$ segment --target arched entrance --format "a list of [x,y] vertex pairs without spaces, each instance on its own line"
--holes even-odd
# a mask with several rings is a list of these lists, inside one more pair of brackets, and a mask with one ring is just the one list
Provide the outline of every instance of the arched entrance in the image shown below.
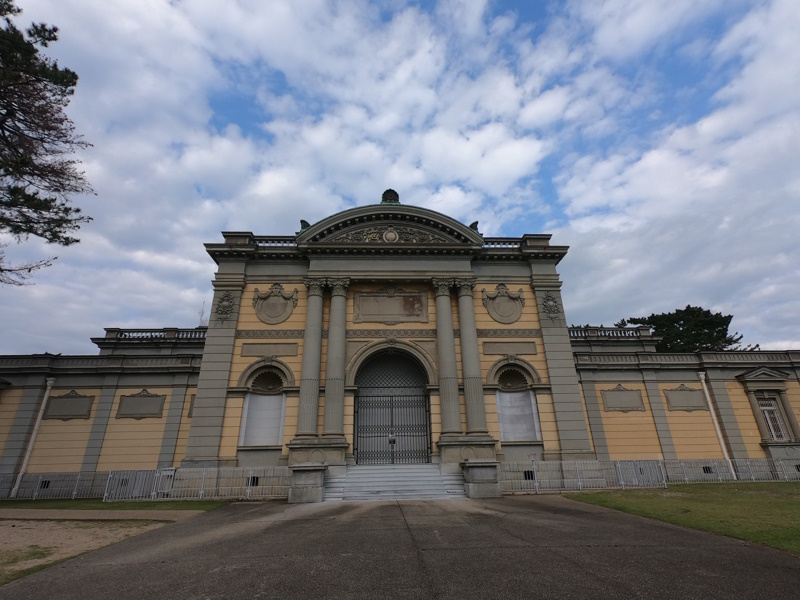
[[355,382],[358,389],[355,401],[355,421],[354,456],[357,464],[406,464],[430,462],[431,446],[429,401],[426,389],[427,378],[424,370],[413,357],[403,351],[385,350],[377,353],[362,364],[356,375]]

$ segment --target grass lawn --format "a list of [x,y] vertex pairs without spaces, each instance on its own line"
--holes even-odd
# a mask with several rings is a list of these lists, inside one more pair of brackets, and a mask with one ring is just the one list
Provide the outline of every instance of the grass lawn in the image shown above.
[[667,522],[765,545],[800,556],[800,482],[780,483],[729,483],[670,485],[668,489],[626,490],[586,492],[566,494],[569,498]]
[[194,501],[152,501],[104,502],[100,499],[79,499],[77,500],[0,500],[0,508],[44,509],[111,510],[210,510],[228,504],[229,501],[208,500]]

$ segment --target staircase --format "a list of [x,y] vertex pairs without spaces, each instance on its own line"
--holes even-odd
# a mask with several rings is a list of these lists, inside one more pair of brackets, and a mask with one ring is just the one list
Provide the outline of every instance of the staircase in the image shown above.
[[410,465],[348,465],[345,476],[335,477],[326,476],[324,487],[324,501],[335,501],[421,499],[452,499],[465,498],[464,479],[462,473],[442,474],[438,464],[412,464]]

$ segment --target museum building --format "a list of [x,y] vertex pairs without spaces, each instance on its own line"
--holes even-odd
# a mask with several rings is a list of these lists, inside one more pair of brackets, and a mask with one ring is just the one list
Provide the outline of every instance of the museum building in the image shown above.
[[[293,470],[295,501],[320,500],[318,487],[302,485],[345,473],[349,465],[438,464],[443,472],[494,472],[503,461],[785,458],[800,460],[800,351],[657,353],[648,328],[568,327],[557,268],[568,247],[550,245],[551,235],[531,234],[516,238],[491,238],[436,211],[401,204],[395,191],[387,190],[378,204],[345,210],[288,236],[257,236],[249,232],[223,232],[224,242],[205,244],[217,267],[209,326],[192,329],[127,330],[111,328],[93,341],[101,350],[94,356],[33,355],[0,357],[0,474],[65,473],[176,467],[286,466]],[[472,495],[490,494],[477,476]]]

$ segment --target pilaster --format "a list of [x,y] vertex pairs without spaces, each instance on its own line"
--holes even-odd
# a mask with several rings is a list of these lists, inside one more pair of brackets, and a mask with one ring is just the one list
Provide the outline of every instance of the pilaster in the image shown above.
[[560,282],[550,281],[541,284],[534,279],[531,284],[536,298],[546,362],[552,393],[553,403],[561,450],[562,459],[595,458],[591,446],[570,339],[560,292]]

